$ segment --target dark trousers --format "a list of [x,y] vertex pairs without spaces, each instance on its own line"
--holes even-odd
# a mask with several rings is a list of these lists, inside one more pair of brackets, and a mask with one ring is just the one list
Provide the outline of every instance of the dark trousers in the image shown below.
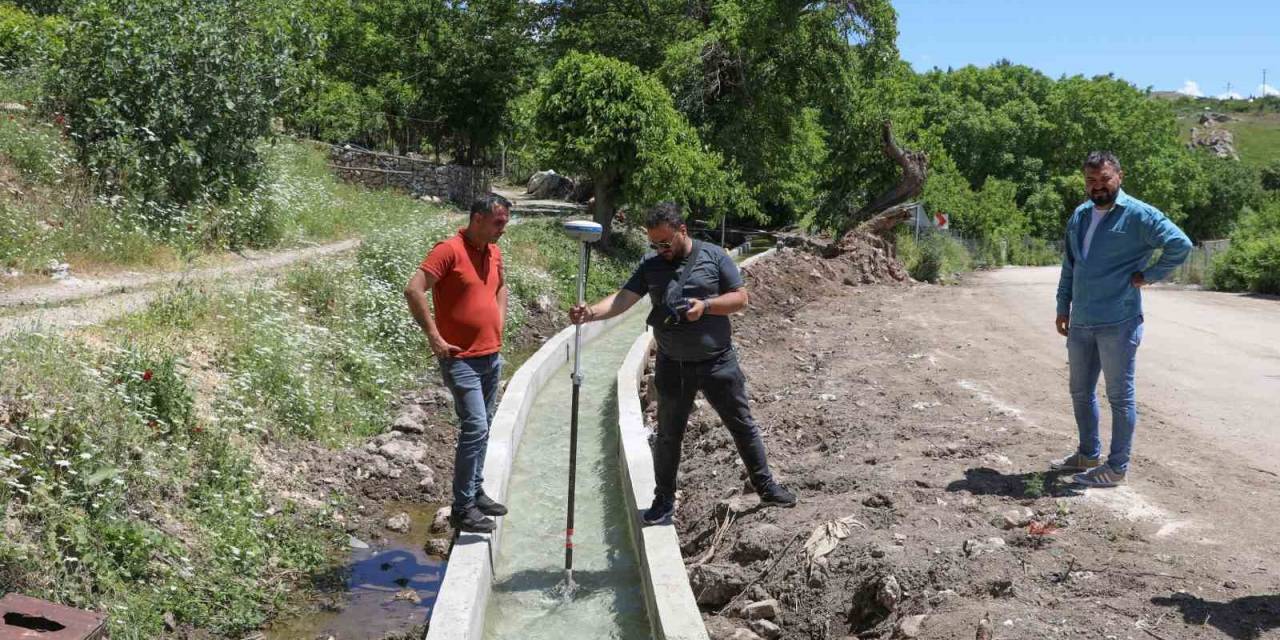
[[653,445],[653,454],[657,497],[674,498],[683,437],[697,392],[701,390],[709,403],[730,431],[740,456],[747,468],[753,486],[759,492],[771,487],[773,480],[767,464],[765,449],[759,430],[750,412],[744,374],[740,368],[735,350],[731,348],[716,358],[699,362],[685,362],[674,360],[659,352],[656,359],[654,385],[657,394],[658,414],[658,433]]

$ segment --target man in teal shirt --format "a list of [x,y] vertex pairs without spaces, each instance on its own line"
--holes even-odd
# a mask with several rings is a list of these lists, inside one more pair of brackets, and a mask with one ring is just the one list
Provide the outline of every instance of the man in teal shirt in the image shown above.
[[[1166,277],[1187,258],[1192,245],[1188,237],[1157,208],[1129,196],[1120,188],[1124,174],[1117,158],[1109,152],[1091,152],[1083,165],[1089,200],[1078,207],[1067,223],[1063,264],[1057,292],[1057,332],[1067,338],[1070,374],[1069,386],[1079,435],[1078,451],[1050,465],[1056,470],[1081,472],[1073,477],[1077,483],[1094,487],[1113,487],[1125,482],[1137,416],[1135,390],[1136,353],[1143,334],[1141,287]],[[1095,391],[1100,372],[1105,375],[1106,391],[1112,414],[1112,434],[1110,450],[1105,465],[1101,460],[1099,409]],[[1156,248],[1162,250],[1158,262],[1148,266]]]

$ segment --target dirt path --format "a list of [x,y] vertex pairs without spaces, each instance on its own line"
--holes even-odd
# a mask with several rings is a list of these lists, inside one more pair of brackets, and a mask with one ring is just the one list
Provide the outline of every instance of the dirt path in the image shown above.
[[[742,472],[725,429],[705,410],[691,425],[686,442],[678,525],[691,577],[712,628],[749,628],[738,608],[745,602],[779,601],[781,638],[971,638],[988,614],[997,639],[1088,638],[1280,638],[1280,544],[1273,521],[1280,508],[1280,478],[1276,477],[1274,398],[1275,343],[1249,342],[1240,336],[1280,323],[1275,301],[1157,288],[1147,298],[1147,337],[1140,353],[1138,396],[1141,416],[1129,487],[1084,491],[1047,472],[1047,461],[1075,447],[1075,429],[1066,388],[1066,353],[1052,327],[1054,270],[1008,270],[974,275],[963,286],[832,286],[805,267],[796,270],[808,292],[771,308],[753,308],[734,324],[758,419],[764,429],[772,467],[803,499],[795,510],[755,509],[740,485]],[[812,559],[802,548],[815,531],[844,517],[848,534],[828,555]]]
[[493,192],[503,196],[512,202],[512,208],[513,220],[522,217],[589,215],[586,206],[581,204],[560,200],[537,199],[532,197],[522,188],[518,186],[493,186]]
[[[1146,414],[1161,419],[1208,445],[1226,449],[1248,460],[1251,466],[1280,474],[1280,339],[1280,301],[1261,297],[1158,287],[1144,291],[1145,330],[1138,363],[1139,400]],[[997,334],[1008,344],[1020,344],[1019,355],[1034,357],[1055,373],[1065,376],[1065,351],[1062,339],[1051,329],[1058,268],[1009,268],[975,275],[960,292],[955,316],[933,320],[947,326],[974,312],[981,313],[981,322],[960,322],[955,329],[972,335]],[[1052,391],[1060,397],[1064,388],[1054,376]],[[1155,439],[1140,437],[1136,445],[1140,451]]]
[[90,279],[71,278],[54,284],[17,288],[0,292],[0,336],[26,329],[55,330],[100,323],[108,319],[141,309],[153,298],[159,286],[183,281],[198,282],[227,278],[243,278],[276,270],[298,262],[350,251],[359,246],[359,240],[353,239],[308,248],[252,255],[240,263],[178,272],[122,274],[118,276]]

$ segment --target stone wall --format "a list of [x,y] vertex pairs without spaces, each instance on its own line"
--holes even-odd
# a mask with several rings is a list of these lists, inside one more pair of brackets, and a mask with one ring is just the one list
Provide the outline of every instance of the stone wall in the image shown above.
[[331,147],[330,165],[341,179],[371,187],[404,189],[414,197],[433,196],[449,200],[466,208],[477,197],[489,192],[489,172],[486,168],[432,163],[419,156],[400,156],[370,151],[346,145]]

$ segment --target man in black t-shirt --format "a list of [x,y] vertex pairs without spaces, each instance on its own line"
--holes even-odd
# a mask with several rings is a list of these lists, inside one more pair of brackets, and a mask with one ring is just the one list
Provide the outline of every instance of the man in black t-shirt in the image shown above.
[[653,504],[644,514],[645,524],[669,524],[674,513],[674,496],[683,435],[697,393],[700,389],[730,431],[762,504],[794,507],[797,498],[773,479],[768,467],[764,445],[749,408],[745,379],[732,343],[729,315],[745,308],[749,300],[735,262],[720,247],[691,239],[678,205],[662,203],[648,213],[645,224],[653,253],[645,258],[621,290],[592,305],[574,306],[569,315],[575,324],[606,319],[625,312],[647,294],[653,305],[646,322],[653,327],[658,348],[654,382],[658,407],[658,432],[653,447],[656,486]]

